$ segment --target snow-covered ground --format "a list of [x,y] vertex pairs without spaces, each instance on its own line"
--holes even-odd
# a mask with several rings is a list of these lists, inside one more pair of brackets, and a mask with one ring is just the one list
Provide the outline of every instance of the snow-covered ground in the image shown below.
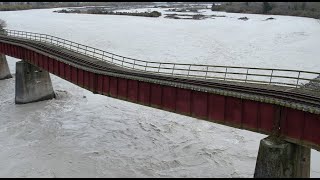
[[[14,79],[0,81],[0,177],[252,177],[260,140],[267,136],[259,134],[215,124],[99,95],[95,95],[55,76],[51,76],[58,99],[23,105],[14,105]],[[52,9],[0,12],[0,19],[7,20],[8,28],[49,34],[64,38],[122,55],[145,60],[173,62],[280,68],[307,70],[319,72],[320,68],[319,58],[320,24],[317,20],[306,18],[282,16],[272,16],[277,20],[261,21],[271,16],[214,12],[204,10],[204,14],[226,15],[228,17],[202,20],[182,20],[126,16],[53,13]],[[320,177],[320,152],[312,151],[312,168],[311,177]],[[8,57],[10,69],[14,75],[16,59]],[[236,19],[244,16],[249,17],[248,22]]]

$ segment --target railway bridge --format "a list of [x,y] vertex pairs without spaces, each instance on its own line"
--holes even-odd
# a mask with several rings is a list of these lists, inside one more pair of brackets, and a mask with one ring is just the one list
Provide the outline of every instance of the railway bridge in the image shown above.
[[270,135],[261,141],[255,170],[254,177],[310,177],[310,154],[311,148],[320,151],[320,107],[319,72],[297,70],[207,65],[157,62],[140,60],[122,56],[57,37],[45,34],[5,29],[0,34],[0,79],[11,78],[5,55],[21,59],[16,65],[16,87],[15,100],[16,104],[29,103],[53,98],[55,97],[49,73],[53,74],[83,88],[95,93],[155,108],[237,128]]

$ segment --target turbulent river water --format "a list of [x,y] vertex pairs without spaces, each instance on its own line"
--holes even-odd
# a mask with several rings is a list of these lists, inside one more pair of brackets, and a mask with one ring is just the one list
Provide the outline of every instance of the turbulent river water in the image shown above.
[[[52,100],[23,105],[14,105],[14,78],[0,81],[0,177],[252,177],[260,140],[267,136],[252,132],[236,129],[119,100],[91,93],[51,74],[57,98]],[[208,64],[281,68],[308,70],[319,72],[320,68],[319,59],[320,25],[315,19],[283,16],[272,16],[276,20],[262,21],[270,16],[261,15],[224,13],[204,10],[203,14],[222,14],[227,16],[201,20],[185,20],[167,19],[162,17],[156,18],[104,15],[68,14],[53,13],[54,9],[43,9],[8,12],[0,12],[0,18],[6,21],[9,29],[13,29],[50,34],[125,56],[146,60],[169,62],[182,62]],[[320,177],[320,153],[312,149],[311,166],[311,177]],[[15,64],[18,60],[7,56],[11,72],[15,75]],[[247,16],[250,20],[242,21],[237,18]]]

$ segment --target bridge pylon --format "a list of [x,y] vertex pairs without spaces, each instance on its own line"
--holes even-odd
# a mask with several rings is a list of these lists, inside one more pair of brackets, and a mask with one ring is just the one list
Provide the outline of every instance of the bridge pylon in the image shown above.
[[7,57],[3,54],[0,54],[0,80],[12,78],[12,76],[10,72],[6,58]]
[[283,140],[277,137],[270,136],[261,140],[254,174],[254,178],[310,178],[310,159],[311,149],[300,145],[291,143]]
[[55,95],[49,73],[38,68],[24,61],[20,61],[16,63],[16,75],[15,98],[15,103],[18,104],[22,104],[34,102],[51,99],[55,97]]

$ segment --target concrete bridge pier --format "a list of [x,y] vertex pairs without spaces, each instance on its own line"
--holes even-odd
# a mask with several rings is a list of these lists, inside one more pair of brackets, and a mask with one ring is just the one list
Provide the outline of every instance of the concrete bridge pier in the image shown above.
[[274,137],[270,136],[261,140],[255,169],[254,178],[310,178],[310,159],[311,149],[296,144],[290,143],[281,139]]
[[23,104],[28,103],[45,100],[51,99],[55,97],[55,94],[52,85],[49,73],[41,70],[38,68],[24,61],[20,61],[16,63],[16,75],[15,98],[15,103],[18,104]]
[[0,54],[0,80],[11,78],[12,78],[12,74],[11,76],[10,71],[7,63],[6,56],[4,54]]

